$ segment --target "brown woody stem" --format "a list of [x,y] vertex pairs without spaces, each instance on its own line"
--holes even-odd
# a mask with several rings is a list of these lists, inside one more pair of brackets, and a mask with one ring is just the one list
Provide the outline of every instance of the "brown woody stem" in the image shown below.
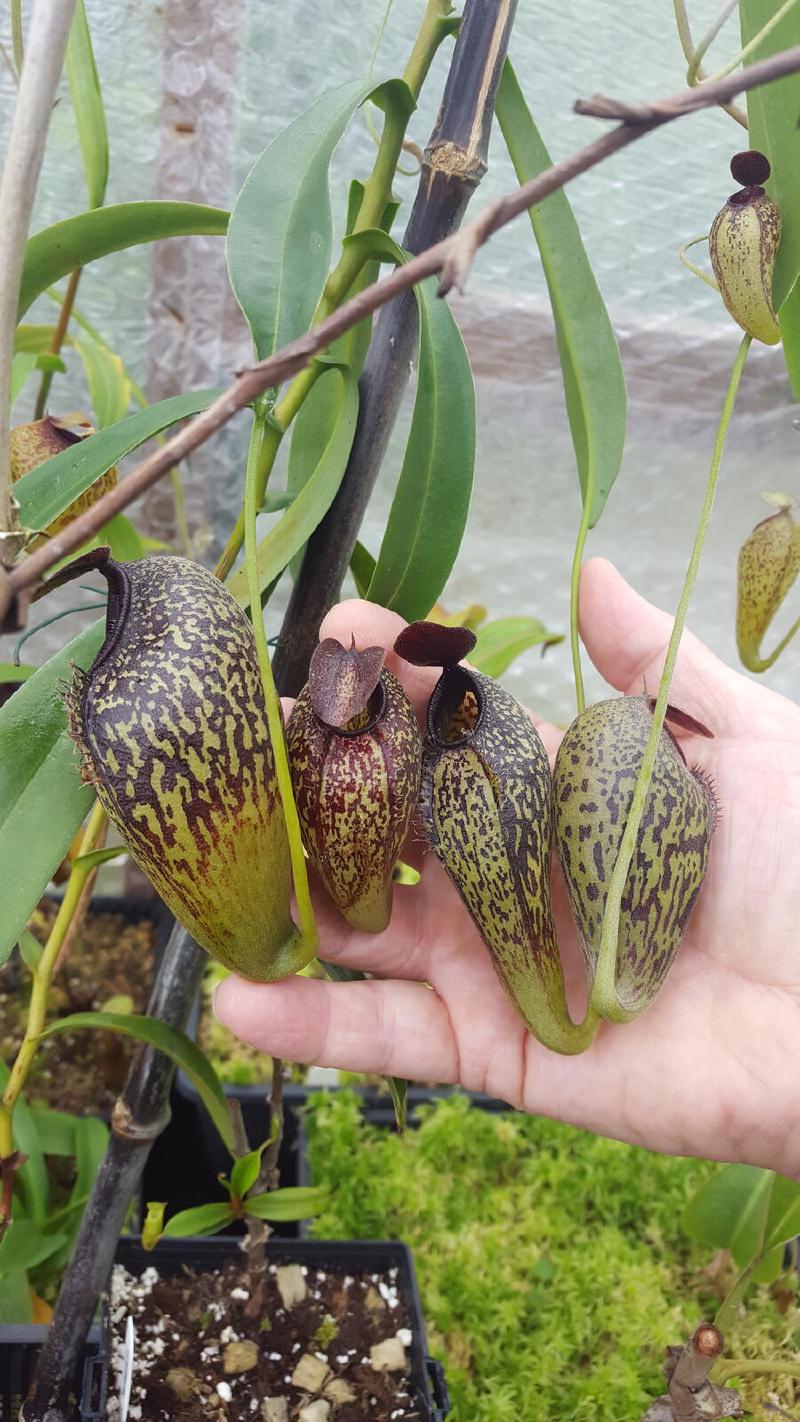
[[[381,314],[359,382],[358,424],[345,473],[335,500],[311,538],[292,593],[274,659],[275,675],[283,693],[296,695],[304,682],[322,618],[339,595],[357,535],[390,439],[416,351],[417,313],[414,296],[407,291]],[[485,172],[494,102],[517,0],[467,0],[441,105],[424,157],[417,194],[402,243],[405,250],[418,254],[448,236],[459,225],[469,201]]]

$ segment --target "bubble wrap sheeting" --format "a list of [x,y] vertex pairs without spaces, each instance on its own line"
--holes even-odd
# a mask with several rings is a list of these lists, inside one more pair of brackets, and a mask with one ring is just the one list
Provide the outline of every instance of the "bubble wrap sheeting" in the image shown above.
[[[704,231],[731,188],[726,164],[746,135],[717,110],[672,123],[576,181],[569,190],[588,252],[618,329],[631,397],[631,425],[622,474],[589,549],[612,556],[642,591],[669,607],[677,599],[736,336],[715,293],[687,273],[674,257],[677,244]],[[279,7],[256,0],[122,0],[116,5],[86,0],[112,132],[109,202],[169,196],[228,206],[259,151],[322,91],[365,71],[384,3],[351,0],[347,6],[292,0]],[[577,485],[540,265],[528,225],[523,218],[496,236],[477,258],[469,298],[453,302],[477,369],[479,436],[475,497],[465,544],[445,599],[450,606],[482,601],[491,612],[539,615],[554,631],[567,628],[569,566],[578,511]],[[226,286],[221,241],[193,238],[111,256],[84,273],[78,301],[156,400],[184,388],[225,381],[250,351],[243,322]],[[620,5],[614,0],[521,0],[510,52],[554,160],[597,135],[602,125],[571,113],[574,98],[599,91],[634,99],[665,96],[682,88],[685,71],[669,0]],[[780,354],[760,349],[751,356],[726,458],[719,503],[690,621],[720,654],[733,661],[734,570],[737,547],[764,510],[755,496],[762,487],[793,489],[798,447]],[[207,559],[221,545],[240,500],[247,420],[242,415],[184,469],[197,553]],[[82,209],[85,185],[67,94],[56,107],[34,223],[37,228]],[[532,651],[509,672],[510,685],[558,720],[570,718],[572,699],[568,650],[562,645],[542,660]],[[401,70],[413,41],[424,0],[395,0],[375,73],[379,78]],[[366,174],[375,150],[361,115],[352,124],[333,161],[335,205],[339,224],[347,177]],[[410,395],[365,526],[364,540],[376,552],[410,410]],[[436,59],[409,136],[426,143],[446,74],[448,45]],[[487,174],[473,207],[513,185],[515,178],[498,132],[494,134]],[[173,520],[167,484],[147,495],[144,517],[151,531],[170,534]],[[86,402],[84,378],[70,355],[68,377],[59,377],[53,396],[62,408]],[[25,651],[37,662],[78,627],[69,620],[40,635]],[[700,0],[691,6],[695,36],[705,33],[719,0]],[[0,133],[7,127],[14,90],[6,70],[0,66]],[[400,234],[417,179],[400,176],[395,187],[405,202],[395,230]],[[791,690],[791,654],[767,675],[772,685]],[[712,69],[737,47],[733,24],[713,53]],[[44,299],[28,319],[52,320],[55,308]],[[279,592],[270,621],[274,632],[281,604]],[[20,401],[19,418],[31,407],[28,395]]]

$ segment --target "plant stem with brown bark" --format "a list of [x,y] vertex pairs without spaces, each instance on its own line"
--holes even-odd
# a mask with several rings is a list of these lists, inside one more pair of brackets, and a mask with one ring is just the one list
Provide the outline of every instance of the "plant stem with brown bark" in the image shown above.
[[[406,388],[417,341],[417,311],[414,293],[406,290],[384,310],[376,329],[359,383],[359,416],[348,464],[336,498],[309,542],[290,600],[273,662],[276,679],[283,694],[296,695],[304,682],[322,618],[337,599]],[[417,194],[403,240],[403,247],[414,255],[445,239],[459,225],[472,195],[485,172],[495,96],[516,8],[516,0],[467,0],[439,113],[424,156]]]

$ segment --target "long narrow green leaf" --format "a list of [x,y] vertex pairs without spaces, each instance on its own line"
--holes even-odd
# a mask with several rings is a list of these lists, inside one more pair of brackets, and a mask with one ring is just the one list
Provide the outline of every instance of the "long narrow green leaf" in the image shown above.
[[765,1243],[768,1248],[784,1244],[800,1234],[800,1181],[790,1179],[777,1175],[774,1181],[767,1222]]
[[[304,545],[330,506],[342,480],[353,439],[358,411],[358,385],[353,373],[346,367],[333,367],[341,387],[339,415],[328,442],[315,469],[281,517],[258,547],[259,585],[262,591],[272,583]],[[244,571],[240,569],[229,582],[230,590],[245,607],[249,602]],[[326,374],[326,380],[333,377]]]
[[414,411],[403,464],[368,595],[369,599],[396,611],[410,621],[424,617],[441,594],[457,556],[466,523],[472,487],[475,455],[475,398],[471,367],[459,330],[446,302],[437,298],[434,278],[415,286],[419,317],[419,357]]
[[0,1324],[30,1324],[33,1320],[33,1303],[27,1276],[24,1271],[13,1271],[0,1278]]
[[105,1155],[109,1141],[109,1129],[104,1121],[95,1116],[84,1116],[76,1118],[75,1129],[76,1178],[72,1193],[73,1199],[81,1199],[89,1194],[94,1184],[95,1177]]
[[82,493],[127,454],[171,425],[208,407],[220,392],[216,390],[202,390],[166,399],[139,411],[107,429],[101,430],[49,459],[18,480],[14,487],[22,527],[44,529]]
[[71,679],[73,663],[87,669],[103,642],[104,622],[98,621],[77,637],[21,686],[0,711],[0,860],[3,888],[0,894],[0,965],[4,962],[92,804],[92,790],[80,780],[76,749],[67,735],[63,690]]
[[88,208],[101,207],[104,201],[109,168],[108,133],[102,95],[85,8],[84,0],[77,0],[66,52],[66,70],[86,176]]
[[350,562],[350,569],[355,583],[358,596],[363,598],[367,596],[369,585],[374,573],[376,561],[369,551],[361,542],[357,540]]
[[332,221],[329,185],[329,165],[334,151],[352,115],[374,88],[372,81],[351,81],[326,93],[275,138],[254,164],[233,206],[226,245],[230,284],[251,330],[256,353],[261,360],[304,332],[310,325],[329,271],[332,243]]
[[[782,222],[781,240],[776,260],[773,281],[773,298],[780,325],[787,367],[796,399],[800,397],[800,205],[800,185],[797,180],[800,163],[800,133],[797,126],[800,113],[800,74],[791,74],[776,82],[749,91],[747,95],[749,146],[764,152],[770,161],[772,173],[765,187],[780,207]],[[766,37],[748,59],[752,63],[800,43],[800,11],[795,6]],[[742,43],[748,44],[775,13],[778,0],[739,0]]]
[[469,655],[470,663],[485,674],[495,677],[500,677],[520,654],[537,645],[547,647],[564,641],[563,635],[550,633],[538,619],[522,616],[510,616],[482,624],[478,629],[476,646]]
[[225,235],[230,214],[222,210],[193,203],[165,201],[148,201],[115,205],[91,210],[65,220],[36,234],[27,241],[17,316],[20,321],[33,301],[50,286],[73,271],[113,252],[169,237],[199,235]]
[[47,1155],[70,1156],[75,1154],[75,1123],[77,1118],[65,1112],[57,1111],[46,1107],[32,1106],[29,1111],[36,1127],[42,1151]]
[[691,1237],[716,1248],[726,1248],[730,1250],[738,1266],[742,1268],[751,1263],[758,1253],[765,1234],[775,1176],[770,1172],[746,1165],[728,1165],[721,1168],[690,1200],[684,1213],[684,1226]]
[[129,519],[124,514],[117,514],[99,531],[97,546],[108,545],[114,558],[118,561],[131,561],[145,556],[147,547],[142,537]]
[[30,929],[26,928],[21,931],[18,941],[18,948],[20,955],[31,974],[35,973],[41,961],[43,950],[42,946]]
[[109,1139],[109,1129],[104,1121],[95,1116],[80,1116],[74,1122],[75,1163],[76,1169],[75,1179],[66,1205],[48,1220],[48,1228],[52,1229],[55,1222],[65,1232],[66,1238],[60,1250],[51,1260],[50,1269],[58,1275],[66,1266],[72,1252],[83,1214],[97,1174],[106,1152]]
[[104,429],[124,419],[132,399],[132,387],[121,358],[106,345],[86,337],[72,339],[71,343],[81,359],[86,373],[96,429]]
[[[554,316],[567,410],[577,460],[582,499],[590,508],[590,528],[598,522],[620,467],[626,428],[626,389],[616,339],[568,200],[563,191],[555,192],[528,212],[541,257]],[[496,113],[517,177],[522,184],[552,164],[551,160],[528,108],[511,65],[506,61],[498,90]]]
[[37,354],[50,352],[55,331],[54,325],[21,323],[15,329],[14,348],[15,353],[26,352]]
[[9,1274],[21,1270],[29,1271],[57,1252],[66,1240],[66,1234],[44,1234],[39,1226],[28,1220],[13,1221],[6,1232],[0,1245],[0,1277],[5,1278]]
[[41,1036],[46,1037],[58,1032],[92,1028],[115,1031],[144,1043],[164,1053],[183,1070],[199,1093],[214,1124],[227,1148],[234,1154],[233,1128],[222,1085],[212,1065],[197,1044],[183,1033],[157,1019],[142,1016],[104,1012],[79,1012],[56,1020],[45,1029]]
[[[336,382],[318,379],[301,406],[292,425],[287,475],[287,489],[293,496],[302,487],[316,467],[331,437],[340,413],[340,393]],[[372,317],[367,317],[341,336],[327,349],[326,359],[330,364],[347,366],[359,377],[371,341]],[[372,253],[363,264],[347,295],[351,297],[379,278],[380,260]],[[345,237],[350,237],[364,196],[364,185],[355,179],[350,186]],[[392,203],[384,215],[383,229],[388,232],[398,205]],[[292,564],[292,573],[295,577],[301,558],[299,554]],[[392,251],[385,257],[394,264],[395,256]]]
[[12,407],[15,403],[31,374],[37,369],[63,372],[66,368],[63,359],[55,353],[45,352],[35,355],[27,350],[15,353],[12,360],[11,403]]
[[13,407],[29,377],[37,367],[37,355],[29,351],[21,351],[14,354],[12,361],[11,388],[11,407]]
[[249,1197],[245,1203],[246,1212],[260,1219],[275,1222],[288,1222],[309,1218],[319,1212],[325,1202],[326,1192],[319,1187],[300,1186],[283,1188]]
[[215,1234],[233,1221],[234,1215],[229,1201],[220,1201],[191,1208],[177,1213],[170,1218],[161,1233],[160,1238],[169,1238],[199,1236]]

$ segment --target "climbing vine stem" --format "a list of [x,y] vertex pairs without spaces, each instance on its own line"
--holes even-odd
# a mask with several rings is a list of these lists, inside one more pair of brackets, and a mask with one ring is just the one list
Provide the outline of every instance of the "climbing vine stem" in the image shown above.
[[591,1002],[601,1016],[610,1020],[627,1021],[629,1015],[617,1000],[615,983],[620,914],[623,895],[648,794],[684,625],[706,539],[715,497],[723,452],[745,362],[752,338],[747,333],[742,339],[731,373],[714,443],[705,494],[690,558],[667,649],[650,731],[635,786],[618,856],[610,882],[605,909],[600,946]]
[[264,627],[259,584],[257,530],[256,525],[258,509],[263,502],[267,481],[281,432],[273,427],[258,404],[254,416],[246,469],[244,511],[245,566],[255,643],[264,694],[269,732],[272,745],[277,779],[289,844],[294,886],[301,937],[311,956],[315,952],[318,939],[315,917],[311,900],[300,826],[294,799],[285,742],[281,707],[273,677]]
[[[13,1121],[14,1109],[23,1089],[38,1050],[40,1034],[45,1028],[48,996],[54,973],[88,879],[94,876],[98,857],[94,853],[105,831],[107,818],[101,805],[96,800],[81,840],[79,852],[73,864],[63,897],[34,974],[25,1033],[7,1082],[0,1105],[0,1161],[11,1157],[13,1150]],[[0,1238],[9,1222],[11,1191],[0,1209]],[[119,853],[113,849],[108,855]]]
[[588,496],[584,498],[581,520],[576,541],[571,573],[570,606],[570,639],[577,708],[579,715],[585,708],[585,693],[581,663],[580,642],[578,624],[579,586],[584,550],[590,524],[591,508],[591,500]]

